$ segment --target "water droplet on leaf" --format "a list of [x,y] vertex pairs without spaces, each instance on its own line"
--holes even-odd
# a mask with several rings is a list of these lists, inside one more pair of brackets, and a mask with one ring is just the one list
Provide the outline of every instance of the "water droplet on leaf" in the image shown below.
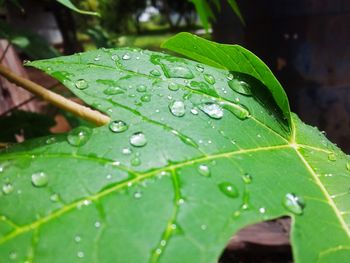
[[136,132],[138,133],[134,133],[130,138],[130,144],[136,147],[142,147],[146,145],[147,144],[147,140],[145,136],[142,132]]
[[9,183],[5,183],[7,184],[4,184],[2,188],[2,192],[6,195],[11,193],[12,191],[13,193],[13,185]]
[[294,194],[290,193],[287,193],[284,198],[282,202],[283,206],[288,210],[294,214],[301,215],[305,206],[305,204],[302,198],[299,197]]
[[128,126],[124,121],[118,120],[114,121],[113,121],[109,124],[109,128],[112,132],[119,133],[126,131],[128,128]]
[[175,116],[177,117],[181,117],[185,115],[186,109],[185,110],[185,105],[182,101],[178,100],[172,101],[169,105],[170,112]]
[[150,71],[150,74],[157,77],[161,76],[161,73],[156,69],[154,69]]
[[146,94],[142,96],[141,97],[141,101],[144,102],[150,102],[151,100],[151,95],[147,94]]
[[220,119],[222,118],[224,114],[223,110],[218,104],[210,102],[205,102],[207,103],[201,104],[199,108],[210,117],[216,119]]
[[111,86],[113,87],[109,87],[104,90],[103,93],[107,95],[114,95],[121,94],[125,93],[125,90],[117,86]]
[[49,179],[46,173],[42,172],[40,172],[32,174],[31,178],[32,184],[36,187],[43,187],[47,185]]
[[146,86],[141,84],[142,85],[138,85],[136,89],[138,92],[146,92],[147,91],[147,87]]
[[238,192],[237,188],[231,183],[229,182],[224,182],[219,184],[219,188],[223,194],[224,193],[227,196],[231,198],[235,198],[238,197]]
[[124,54],[122,57],[123,60],[128,60],[132,57],[128,54]]
[[89,140],[92,133],[91,129],[87,127],[79,127],[69,132],[68,136],[67,134],[67,139],[70,145],[71,144],[73,146],[81,146],[83,145]]
[[198,64],[197,66],[196,64],[196,70],[199,72],[203,72],[204,71],[204,67],[202,65]]
[[244,183],[249,184],[252,182],[252,176],[250,174],[246,173],[242,176],[242,178],[244,182]]
[[330,153],[328,156],[328,160],[332,161],[336,161],[337,158],[335,153]]
[[228,110],[229,111],[233,114],[238,118],[242,120],[243,120],[247,119],[250,115],[250,113],[248,109],[245,106],[237,104],[229,103],[222,103],[224,109]]
[[206,82],[212,85],[215,84],[216,80],[215,79],[212,75],[208,74],[204,74],[204,78]]
[[201,175],[208,177],[210,176],[210,170],[208,166],[204,164],[200,164],[198,167],[198,170]]
[[234,91],[243,95],[250,96],[252,95],[250,85],[245,82],[240,80],[234,79],[236,80],[232,80],[228,81],[228,84],[230,88]]
[[182,85],[172,82],[168,85],[168,89],[172,91],[176,91],[179,90],[179,89],[181,86]]
[[127,147],[128,148],[123,148],[122,151],[123,154],[125,155],[129,155],[133,152],[132,151],[131,149]]
[[80,79],[75,82],[75,87],[80,90],[84,90],[85,89],[89,87],[87,86],[89,86],[87,81],[83,79]]

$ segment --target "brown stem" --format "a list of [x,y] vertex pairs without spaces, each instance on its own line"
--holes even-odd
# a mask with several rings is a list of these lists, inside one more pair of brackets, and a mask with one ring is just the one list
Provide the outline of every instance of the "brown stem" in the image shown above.
[[23,88],[39,96],[45,100],[58,107],[62,109],[70,112],[82,118],[99,126],[102,126],[110,121],[109,117],[99,112],[78,104],[60,95],[48,90],[41,86],[27,79],[21,77],[16,74],[2,65],[0,63],[0,74],[10,81]]

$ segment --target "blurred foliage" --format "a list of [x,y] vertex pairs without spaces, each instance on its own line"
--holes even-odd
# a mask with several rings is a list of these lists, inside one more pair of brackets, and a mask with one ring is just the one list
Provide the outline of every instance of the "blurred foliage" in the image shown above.
[[7,40],[21,50],[31,59],[39,59],[50,58],[55,57],[60,55],[58,51],[54,48],[48,44],[48,43],[45,39],[29,30],[24,30],[18,29],[4,22],[0,21],[0,38],[8,39]]
[[51,134],[50,128],[54,126],[55,122],[53,118],[45,115],[36,113],[23,111],[19,110],[11,111],[11,115],[3,116],[0,117],[0,142],[16,142],[16,136],[22,136],[26,139],[38,137],[47,135]]

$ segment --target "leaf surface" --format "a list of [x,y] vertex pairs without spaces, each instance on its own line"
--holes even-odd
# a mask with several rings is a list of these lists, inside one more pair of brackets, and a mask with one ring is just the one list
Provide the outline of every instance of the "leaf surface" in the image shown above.
[[212,66],[225,69],[236,72],[240,72],[248,74],[254,77],[263,83],[271,92],[277,104],[281,109],[285,117],[291,125],[290,107],[287,96],[281,85],[268,67],[256,56],[248,50],[238,45],[230,45],[217,43],[207,40],[186,32],[182,32],[172,37],[162,44],[162,47],[184,55],[190,58]]
[[349,226],[350,221],[349,204],[350,163],[348,157],[332,144],[316,129],[309,127],[293,116],[294,137],[290,138],[289,124],[284,121],[284,116],[271,91],[269,76],[256,79],[238,68],[234,73],[185,59],[148,51],[122,48],[96,51],[29,63],[59,80],[88,104],[110,115],[113,121],[108,125],[92,129],[85,127],[74,130],[69,134],[31,140],[8,149],[0,155],[0,183],[2,190],[0,197],[0,258],[6,262],[14,259],[19,262],[156,262],[215,262],[228,241],[238,230],[247,225],[284,216],[291,216],[293,224],[291,234],[295,262],[346,262],[350,255]]
[[59,2],[61,4],[74,11],[81,14],[90,15],[99,16],[99,13],[95,12],[82,10],[78,8],[69,0],[57,0],[57,2]]

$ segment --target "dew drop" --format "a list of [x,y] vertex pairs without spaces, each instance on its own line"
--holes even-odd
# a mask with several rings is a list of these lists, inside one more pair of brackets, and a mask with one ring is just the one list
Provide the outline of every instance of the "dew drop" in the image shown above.
[[84,256],[84,252],[80,251],[77,252],[77,257],[80,258],[84,258],[85,254]]
[[220,119],[223,117],[224,113],[223,109],[217,104],[215,103],[209,102],[207,102],[203,104],[198,107],[206,114],[210,117],[216,119]]
[[141,159],[139,157],[136,157],[132,158],[130,162],[132,166],[137,166],[141,165]]
[[244,182],[244,183],[249,184],[252,182],[252,176],[250,174],[246,173],[242,176],[242,178]]
[[159,255],[163,252],[162,251],[159,247],[158,249],[156,249],[155,253]]
[[140,191],[136,191],[133,195],[135,199],[140,199],[142,196],[142,192]]
[[75,82],[75,87],[80,90],[83,90],[88,88],[88,86],[89,86],[87,81],[83,79],[80,79]]
[[[56,138],[55,137],[51,137],[46,140],[46,144],[51,144],[56,142]],[[1,166],[0,168],[0,173],[1,171]]]
[[138,92],[146,92],[147,91],[147,87],[146,86],[141,84],[142,85],[138,85],[136,89]]
[[167,243],[166,240],[161,240],[160,243],[160,245],[164,247],[166,244]]
[[127,147],[122,149],[122,153],[125,155],[130,155],[132,153],[132,149]]
[[2,192],[6,195],[11,193],[11,191],[12,193],[14,189],[12,184],[8,183],[7,183],[5,184],[4,184],[2,188]]
[[68,136],[67,134],[67,142],[73,146],[81,146],[85,144],[89,139],[92,133],[91,129],[87,127],[79,127],[69,132]]
[[330,153],[328,156],[328,160],[332,161],[336,161],[337,158],[335,153]]
[[233,114],[238,118],[242,120],[243,120],[247,119],[250,115],[250,113],[248,109],[245,106],[231,103],[222,103],[222,104],[224,108],[225,109],[229,111]]
[[182,66],[174,65],[169,65],[164,64],[163,70],[166,77],[171,78],[177,78],[190,79],[194,78],[194,76],[190,69],[186,67]]
[[74,241],[77,243],[81,242],[81,237],[78,235],[77,234],[74,238]]
[[147,140],[145,136],[142,132],[136,132],[138,133],[134,133],[130,138],[130,144],[136,147],[142,147],[146,145],[147,144]]
[[266,209],[264,207],[260,207],[262,208],[259,208],[259,213],[263,214],[266,213]]
[[196,64],[196,70],[199,72],[203,72],[204,71],[204,67],[202,65],[198,64],[197,66]]
[[186,111],[184,102],[179,100],[174,100],[176,101],[172,101],[169,105],[169,109],[172,114],[177,117],[181,117],[184,116]]
[[100,221],[96,221],[94,224],[94,225],[96,228],[100,228],[101,226],[101,222]]
[[292,193],[287,193],[284,198],[282,202],[283,206],[288,210],[293,213],[297,215],[301,215],[305,206],[305,204],[302,198],[299,197]]
[[346,167],[349,172],[350,170],[350,162],[347,162]]
[[245,82],[240,80],[234,79],[236,80],[232,80],[228,81],[228,84],[231,89],[236,92],[243,95],[250,96],[252,95],[250,85]]
[[123,60],[128,60],[132,57],[128,54],[124,54],[122,57]]
[[121,94],[125,93],[125,90],[120,87],[116,86],[112,86],[107,88],[103,91],[104,94],[109,95],[114,95]]
[[201,228],[203,231],[207,229],[207,225],[203,224],[202,223]]
[[147,94],[146,94],[142,96],[141,97],[141,101],[144,102],[150,102],[151,100],[151,95]]
[[172,82],[168,85],[168,89],[172,91],[176,91],[180,89],[181,85],[173,82]]
[[156,69],[154,69],[150,71],[150,74],[153,76],[157,77],[161,76],[161,73]]
[[198,109],[197,108],[193,108],[190,110],[193,115],[198,115]]
[[212,85],[215,84],[216,80],[215,79],[212,75],[208,74],[204,74],[204,78],[206,82]]
[[112,132],[116,133],[120,133],[126,131],[128,128],[128,126],[124,121],[118,120],[114,121],[113,121],[109,124],[109,128]]
[[52,194],[50,197],[50,201],[54,202],[58,202],[59,200],[59,195],[56,193]]
[[231,198],[235,198],[238,197],[238,192],[237,188],[231,183],[229,182],[224,182],[219,184],[219,188],[223,194],[224,193],[227,196]]
[[225,77],[229,80],[233,80],[234,77],[233,74],[230,73]]
[[198,170],[200,174],[206,177],[209,177],[211,173],[209,168],[208,166],[204,164],[200,164],[198,167]]
[[40,172],[32,174],[31,178],[32,184],[36,187],[43,187],[47,185],[49,179],[46,173],[42,172]]

